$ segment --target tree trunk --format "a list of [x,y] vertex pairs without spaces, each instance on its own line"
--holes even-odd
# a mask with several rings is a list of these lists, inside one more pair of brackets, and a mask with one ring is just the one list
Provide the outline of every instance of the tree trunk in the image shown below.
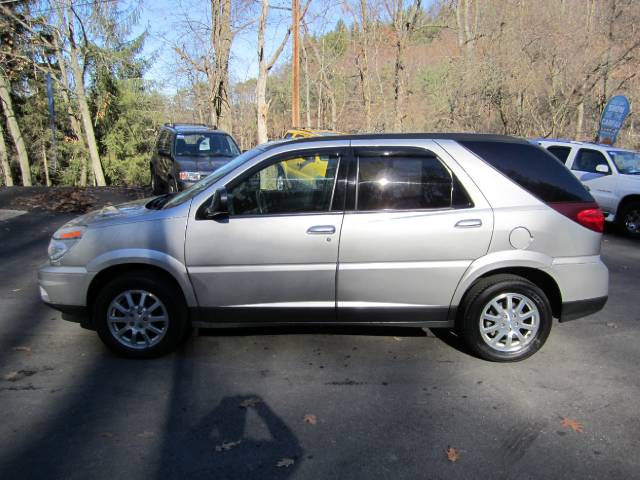
[[396,53],[394,73],[394,120],[393,127],[395,132],[401,132],[403,127],[403,101],[404,97],[403,80],[402,76],[404,69],[403,59],[404,57],[404,41],[401,37],[401,33],[398,32],[398,37],[396,43]]
[[96,186],[106,186],[106,183],[100,160],[92,119],[85,92],[83,72],[78,61],[77,54],[75,47],[71,46],[70,50],[71,66],[74,78],[75,90],[87,144],[92,170],[95,180]]
[[[97,186],[106,186],[106,183],[100,159],[91,115],[86,96],[84,78],[84,71],[80,64],[78,56],[79,51],[70,22],[67,27],[67,33],[69,44],[69,54],[73,76],[75,91],[89,154],[94,179]],[[71,0],[66,0],[67,14],[67,20],[69,23],[74,16],[72,12]]]
[[232,114],[229,97],[229,62],[231,45],[234,35],[231,28],[231,0],[211,0],[212,24],[211,42],[215,56],[214,60],[215,96],[214,102],[215,118],[215,123],[218,127],[230,132],[232,128]]
[[260,144],[268,141],[268,130],[267,126],[269,103],[266,98],[267,77],[269,72],[281,53],[291,33],[291,26],[287,31],[282,41],[268,61],[265,57],[264,41],[269,5],[269,0],[261,0],[261,12],[258,24],[258,77],[256,83],[257,123],[257,142]]
[[0,100],[2,104],[2,108],[6,119],[8,129],[14,143],[18,157],[23,186],[32,186],[29,162],[26,148],[21,131],[16,119],[10,95],[10,90],[9,83],[2,70],[0,70]]
[[0,128],[0,166],[3,172],[5,186],[13,186],[13,181],[11,173],[11,170],[8,158],[8,153],[3,131],[1,126]]
[[304,62],[303,64],[304,68],[305,82],[305,90],[306,122],[306,126],[310,128],[311,126],[311,112],[310,89],[310,82],[308,66],[308,58],[307,51],[305,45],[305,40],[302,43],[302,50]]
[[366,0],[360,0],[361,30],[360,52],[356,58],[359,74],[365,118],[365,131],[369,133],[372,129],[371,95],[370,86],[368,56],[368,40],[369,34],[367,10],[367,5]]

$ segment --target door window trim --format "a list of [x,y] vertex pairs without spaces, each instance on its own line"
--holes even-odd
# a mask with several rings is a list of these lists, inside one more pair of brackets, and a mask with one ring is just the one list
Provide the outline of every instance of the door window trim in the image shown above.
[[[348,175],[347,206],[344,213],[355,214],[390,213],[414,212],[419,213],[442,212],[469,209],[475,207],[474,201],[460,180],[445,161],[433,151],[425,147],[391,146],[357,146],[351,148]],[[370,152],[387,152],[387,156],[398,156],[403,155],[419,157],[425,157],[432,156],[437,159],[450,175],[452,179],[452,192],[456,182],[464,193],[469,202],[467,206],[454,207],[456,206],[431,208],[396,209],[358,210],[357,207],[359,180],[359,150],[364,150]]]
[[[341,215],[345,212],[344,207],[340,210],[333,210],[333,202],[338,188],[346,188],[345,182],[339,182],[343,175],[346,179],[346,169],[349,163],[348,152],[348,148],[344,147],[322,147],[315,149],[301,150],[284,152],[265,159],[250,168],[237,177],[230,180],[226,183],[224,187],[228,191],[244,181],[257,172],[272,165],[289,159],[293,159],[305,156],[320,155],[324,153],[334,154],[338,156],[338,164],[334,181],[329,208],[323,211],[296,212],[284,213],[250,214],[238,215],[229,214],[229,218],[237,219],[246,218],[260,218],[321,215]],[[203,203],[210,202],[211,197]]]
[[[612,167],[611,163],[612,163],[605,152],[591,148],[585,147],[578,148],[574,157],[570,168],[572,171],[590,173],[598,174],[604,176],[611,175],[615,172],[618,172]],[[599,153],[604,159],[606,164],[609,168],[609,172],[605,173],[594,171],[593,172],[576,168],[575,165],[582,151],[586,151],[595,152]]]

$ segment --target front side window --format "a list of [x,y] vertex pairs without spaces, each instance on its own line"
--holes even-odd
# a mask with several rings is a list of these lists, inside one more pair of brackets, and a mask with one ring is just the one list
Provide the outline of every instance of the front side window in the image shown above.
[[384,152],[376,153],[358,154],[357,211],[385,210],[436,209],[471,206],[468,196],[462,187],[449,170],[434,155],[393,154],[389,155]]
[[604,165],[609,167],[608,163],[604,155],[599,151],[587,149],[580,149],[577,154],[572,166],[572,170],[593,173],[600,173],[595,169],[599,165]]
[[304,156],[284,159],[269,165],[252,174],[233,187],[229,189],[229,207],[231,215],[255,215],[324,212],[330,210],[340,157],[337,153],[312,153]]

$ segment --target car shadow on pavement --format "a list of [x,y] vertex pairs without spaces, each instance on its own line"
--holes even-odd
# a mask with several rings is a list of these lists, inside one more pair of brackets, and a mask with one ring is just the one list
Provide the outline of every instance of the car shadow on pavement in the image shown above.
[[243,336],[288,335],[342,335],[365,336],[410,337],[426,337],[427,333],[422,328],[410,327],[403,327],[360,325],[292,325],[290,326],[273,326],[257,327],[253,326],[226,328],[202,328],[198,329],[198,336],[205,336],[222,337]]

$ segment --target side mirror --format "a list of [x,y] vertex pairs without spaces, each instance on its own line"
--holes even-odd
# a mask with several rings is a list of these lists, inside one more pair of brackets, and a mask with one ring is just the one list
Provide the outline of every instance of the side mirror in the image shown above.
[[597,164],[595,168],[596,172],[605,174],[609,174],[610,173],[610,169],[608,165],[604,164]]
[[228,206],[228,198],[226,189],[222,188],[215,191],[210,203],[203,211],[203,219],[217,220],[225,218],[229,215]]

